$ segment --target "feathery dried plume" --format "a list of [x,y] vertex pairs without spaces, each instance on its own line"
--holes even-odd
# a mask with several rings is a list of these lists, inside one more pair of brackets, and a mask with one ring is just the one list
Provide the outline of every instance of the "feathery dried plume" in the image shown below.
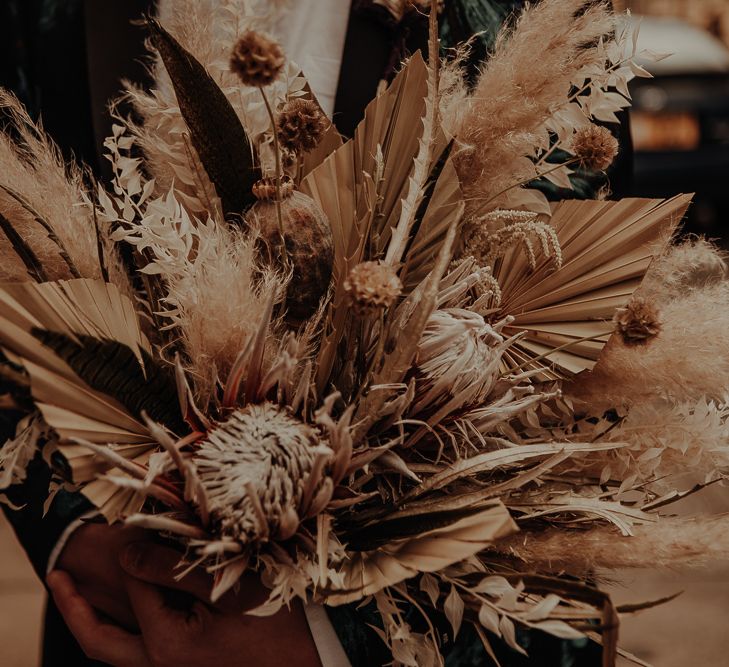
[[395,270],[389,265],[379,261],[366,261],[357,265],[351,270],[344,283],[344,289],[348,296],[349,302],[354,312],[362,317],[392,306],[402,292],[402,284]]
[[[59,150],[40,125],[34,123],[16,97],[0,88],[0,112],[13,130],[0,134],[0,213],[11,225],[36,256],[49,280],[67,279],[79,276],[93,278],[102,276],[97,249],[97,238],[92,207],[86,204],[82,170],[72,164],[66,164]],[[15,253],[4,234],[0,233],[0,278],[4,280],[27,280],[28,276],[24,266]],[[42,223],[46,223],[55,237],[54,240]]]
[[573,154],[583,167],[591,170],[604,171],[612,164],[618,154],[619,142],[607,128],[593,124],[590,124],[577,130],[572,138],[570,147]]
[[[172,191],[164,197],[143,202],[139,219],[127,223],[114,234],[115,241],[125,241],[152,259],[143,271],[159,276],[166,288],[162,315],[178,328],[186,353],[188,369],[195,382],[198,397],[204,404],[212,395],[219,377],[225,377],[238,355],[256,332],[269,303],[283,298],[286,280],[278,273],[260,265],[256,238],[230,226],[218,224],[210,218],[207,222],[194,221]],[[103,215],[111,222],[118,221],[119,213],[107,201]]]
[[249,30],[240,36],[233,48],[230,58],[230,67],[244,85],[255,87],[264,87],[269,85],[277,79],[283,69],[286,60],[283,51],[278,43],[269,37],[253,30]]
[[663,302],[687,291],[698,289],[719,283],[729,278],[726,256],[719,248],[702,238],[689,238],[676,245],[669,245],[665,253],[654,261],[649,270],[641,287],[641,293],[659,301]]
[[661,329],[661,317],[660,312],[655,305],[644,298],[635,295],[625,307],[616,310],[614,318],[616,329],[626,345],[636,345],[645,344],[658,335]]
[[[604,67],[604,60],[598,49],[587,47],[614,31],[614,20],[607,3],[584,0],[545,0],[524,11],[512,31],[506,30],[498,38],[493,54],[484,67],[463,117],[457,138],[468,148],[459,155],[456,163],[466,198],[470,202],[467,213],[479,209],[483,204],[518,183],[534,179],[537,171],[530,157],[549,146],[549,133],[545,125],[555,111],[564,105],[572,84],[584,67]],[[539,58],[534,58],[535,47],[541,52]]]
[[483,218],[472,219],[463,226],[462,239],[465,254],[474,256],[481,264],[491,266],[500,254],[518,244],[522,244],[530,266],[533,270],[538,262],[534,241],[538,243],[544,256],[553,259],[558,268],[562,263],[562,252],[556,232],[549,223],[539,221],[537,214],[520,211],[506,211],[498,210],[488,214]]
[[554,572],[565,571],[576,576],[584,576],[598,569],[644,568],[648,565],[659,568],[686,567],[699,567],[712,561],[724,559],[729,551],[729,516],[707,518],[677,519],[662,518],[658,522],[633,527],[634,536],[623,537],[612,527],[596,527],[586,531],[551,528],[541,533],[523,532],[498,543],[499,553],[512,555],[529,563],[529,567]]
[[315,101],[303,98],[289,100],[279,114],[277,121],[277,128],[279,143],[285,149],[293,153],[300,154],[313,149],[317,146],[329,126],[330,122]]
[[729,384],[729,358],[725,352],[729,347],[729,282],[725,281],[677,294],[671,299],[656,304],[661,310],[662,329],[660,334],[647,346],[628,346],[617,340],[606,346],[597,365],[592,372],[577,377],[566,389],[572,397],[592,407],[593,411],[633,403],[655,397],[671,397],[677,400],[694,400],[707,396],[721,400]]
[[235,412],[224,422],[216,426],[199,445],[193,461],[213,521],[217,523],[221,534],[245,544],[258,541],[264,542],[272,538],[287,539],[294,535],[307,508],[303,506],[305,493],[318,455],[332,455],[317,430],[293,417],[274,404],[265,403],[246,407]]

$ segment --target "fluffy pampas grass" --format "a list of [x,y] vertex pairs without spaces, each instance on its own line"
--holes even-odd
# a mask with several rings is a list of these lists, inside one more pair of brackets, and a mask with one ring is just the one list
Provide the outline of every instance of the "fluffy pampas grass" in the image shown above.
[[[225,93],[254,141],[268,126],[269,121],[258,90],[242,88],[239,80],[229,69],[230,53],[238,36],[248,28],[271,30],[278,8],[290,0],[229,0],[222,2],[211,0],[162,0],[158,7],[160,22],[204,67]],[[141,124],[129,119],[124,121],[144,152],[148,169],[156,181],[158,193],[167,191],[174,183],[178,198],[193,214],[205,217],[219,210],[219,204],[213,187],[188,136],[188,129],[181,115],[172,83],[159,57],[154,53],[150,69],[155,84],[150,92],[127,82],[126,95],[141,119]],[[276,101],[280,95],[272,90],[269,94]],[[281,85],[285,89],[288,83],[284,81]]]
[[652,268],[638,294],[656,306],[661,315],[661,332],[646,345],[625,345],[614,335],[593,371],[577,378],[566,390],[568,394],[594,410],[615,406],[631,405],[655,398],[694,402],[706,396],[722,401],[729,383],[729,285],[722,255],[704,241],[691,241],[670,249]]
[[[34,124],[16,97],[0,89],[0,112],[9,123],[11,131],[0,134],[0,212],[12,225],[38,258],[49,280],[68,279],[74,277],[68,262],[64,259],[60,251],[61,245],[80,276],[91,278],[101,277],[92,209],[83,203],[85,190],[81,168],[65,163],[58,148],[44,132],[41,126]],[[28,280],[28,274],[5,236],[0,233],[0,280]],[[52,240],[47,230],[35,220],[35,212],[49,225],[59,242]],[[20,195],[22,204],[7,191]]]
[[188,367],[195,380],[198,395],[205,399],[211,395],[218,379],[225,379],[236,358],[258,330],[268,302],[282,298],[285,292],[283,281],[275,273],[259,270],[256,261],[255,239],[243,237],[240,232],[217,225],[201,226],[201,242],[198,253],[186,266],[186,270],[167,277],[168,293],[167,301],[174,309],[173,317],[179,325],[188,359]]
[[622,537],[614,527],[605,526],[583,531],[551,528],[539,533],[520,533],[497,544],[500,553],[507,554],[529,563],[529,567],[556,572],[565,571],[576,576],[590,575],[595,569],[645,568],[698,567],[719,559],[723,560],[729,552],[729,516],[723,516],[685,519],[681,518],[662,518],[656,522],[634,527],[634,536]]
[[589,0],[546,0],[525,10],[513,29],[504,31],[498,39],[493,53],[483,70],[461,121],[458,137],[467,147],[457,162],[458,170],[471,211],[477,210],[486,202],[517,183],[536,178],[534,164],[529,158],[549,147],[549,137],[545,123],[558,108],[565,107],[565,100],[580,71],[587,67],[599,68],[604,65],[604,57],[594,46],[598,40],[613,31],[615,23],[607,3],[596,3]]

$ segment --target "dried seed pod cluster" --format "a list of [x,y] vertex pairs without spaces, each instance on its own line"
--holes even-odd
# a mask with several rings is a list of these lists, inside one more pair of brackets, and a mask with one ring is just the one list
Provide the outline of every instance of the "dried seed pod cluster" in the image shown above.
[[[285,185],[282,192],[283,200],[277,203],[274,181],[269,179],[256,187],[257,195],[262,197],[250,210],[248,219],[257,229],[264,246],[260,251],[265,262],[279,265],[283,256],[283,247],[292,272],[286,299],[288,318],[294,321],[304,320],[314,312],[328,289],[332,273],[333,259],[333,247],[332,234],[329,222],[318,204],[310,197]],[[279,206],[283,229],[279,228]]]

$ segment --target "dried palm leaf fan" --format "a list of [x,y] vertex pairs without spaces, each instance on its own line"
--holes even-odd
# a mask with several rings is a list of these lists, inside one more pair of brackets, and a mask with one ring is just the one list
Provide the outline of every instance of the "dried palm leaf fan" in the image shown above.
[[558,269],[549,257],[544,257],[533,270],[521,247],[512,247],[496,264],[492,273],[501,286],[502,300],[497,313],[511,316],[515,319],[504,330],[507,334],[525,334],[503,357],[507,368],[522,371],[545,369],[538,377],[544,380],[566,379],[572,375],[593,367],[614,329],[612,319],[616,309],[624,306],[641,283],[653,259],[672,235],[690,203],[691,195],[681,195],[667,201],[628,199],[615,202],[567,201],[555,205],[551,222],[561,246],[562,264]]

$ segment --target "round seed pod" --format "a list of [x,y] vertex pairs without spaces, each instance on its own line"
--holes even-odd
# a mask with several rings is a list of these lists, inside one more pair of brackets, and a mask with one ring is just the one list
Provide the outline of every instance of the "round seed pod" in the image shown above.
[[286,251],[285,255],[293,273],[286,299],[289,322],[300,322],[311,316],[317,309],[330,284],[333,262],[333,243],[331,229],[325,214],[314,200],[300,191],[294,190],[290,180],[282,179],[281,188],[281,230],[277,211],[275,179],[262,179],[254,188],[254,193],[258,199],[249,212],[249,220],[258,227],[261,240],[261,253],[265,261],[279,265],[283,263],[282,233]]

